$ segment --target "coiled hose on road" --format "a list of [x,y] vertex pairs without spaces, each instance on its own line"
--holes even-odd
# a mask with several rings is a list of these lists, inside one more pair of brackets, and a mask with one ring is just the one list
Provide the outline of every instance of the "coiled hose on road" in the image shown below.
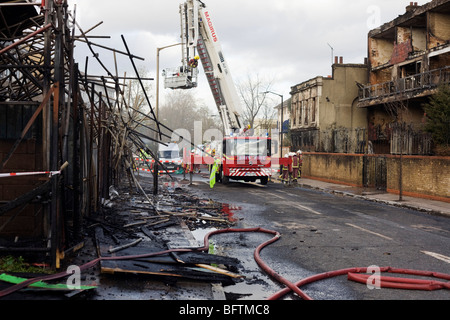
[[[280,291],[269,297],[268,300],[277,300],[291,292],[295,293],[304,300],[314,300],[301,290],[300,287],[321,280],[343,275],[347,275],[349,280],[367,283],[370,276],[360,274],[368,272],[368,268],[351,268],[328,272],[312,276],[295,283],[293,283],[280,275],[267,265],[262,259],[260,254],[262,250],[269,245],[279,240],[281,236],[279,232],[260,228],[249,228],[243,229],[229,228],[210,232],[204,238],[204,246],[199,248],[175,249],[171,249],[149,254],[125,256],[119,257],[100,257],[80,266],[80,271],[84,271],[93,267],[102,261],[113,260],[131,260],[141,258],[145,258],[173,253],[190,252],[200,251],[207,252],[209,249],[209,238],[214,235],[226,233],[262,233],[274,235],[271,239],[259,245],[254,252],[254,258],[259,267],[264,270],[267,274],[279,282],[287,286],[287,288]],[[414,290],[427,290],[450,289],[450,282],[443,282],[426,280],[394,278],[390,277],[380,277],[380,287],[396,288]],[[33,278],[22,282],[0,291],[0,297],[3,297],[26,287],[38,281],[46,281],[60,279],[70,275],[66,272],[61,272],[56,274]],[[450,275],[441,273],[403,269],[397,269],[389,267],[380,268],[380,272],[384,272],[406,274],[433,277],[446,280],[450,280]]]

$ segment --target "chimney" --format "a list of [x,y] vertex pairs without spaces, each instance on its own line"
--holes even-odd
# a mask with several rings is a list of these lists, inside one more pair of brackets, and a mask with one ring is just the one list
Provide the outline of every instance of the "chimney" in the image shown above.
[[418,2],[410,2],[409,6],[406,7],[406,12],[411,12],[417,9],[418,5]]
[[338,64],[338,58],[339,60],[338,56],[335,56],[335,64]]
[[342,64],[343,64],[343,58],[341,55],[339,63]]

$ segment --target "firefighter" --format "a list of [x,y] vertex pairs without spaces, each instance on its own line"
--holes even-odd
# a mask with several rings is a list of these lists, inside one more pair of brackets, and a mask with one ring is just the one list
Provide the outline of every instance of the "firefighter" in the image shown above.
[[302,170],[303,158],[302,151],[300,150],[298,150],[297,153],[299,161],[298,175],[297,178],[300,179],[301,179]]
[[[284,183],[288,184],[290,179],[289,174],[290,176],[290,171],[291,165],[283,165],[282,172],[282,183]],[[286,154],[285,157],[287,160],[289,157],[289,155]]]
[[189,66],[194,69],[198,67],[198,62],[200,58],[199,56],[195,56],[195,58],[191,59],[189,62]]
[[297,179],[299,178],[300,162],[300,156],[298,152],[292,156],[292,179],[294,183],[297,183]]
[[208,169],[211,174],[213,168],[216,156],[216,151],[214,148],[211,152],[211,156],[212,156],[214,162],[213,163],[208,165],[209,169]]

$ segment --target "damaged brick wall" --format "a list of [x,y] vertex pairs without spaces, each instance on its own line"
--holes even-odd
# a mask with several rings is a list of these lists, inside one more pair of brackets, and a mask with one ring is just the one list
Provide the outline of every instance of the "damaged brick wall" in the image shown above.
[[407,28],[397,27],[396,30],[397,36],[396,43],[394,43],[394,47],[391,58],[389,63],[393,65],[406,61],[409,57],[409,54],[413,52],[412,42],[412,38],[411,29]]
[[429,40],[429,47],[431,48],[440,46],[449,43],[450,39],[450,14],[443,13],[437,12],[429,12],[429,26],[430,30],[429,35],[430,35]]
[[411,41],[407,41],[402,43],[396,44],[395,43],[393,53],[389,63],[394,65],[405,61],[408,59],[410,53],[413,51]]

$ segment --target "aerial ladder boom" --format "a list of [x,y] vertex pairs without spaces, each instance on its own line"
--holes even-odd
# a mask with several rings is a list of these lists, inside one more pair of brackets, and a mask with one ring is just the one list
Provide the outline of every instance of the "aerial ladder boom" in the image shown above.
[[226,60],[216,31],[211,17],[211,13],[201,1],[197,0],[188,0],[180,6],[181,34],[183,49],[182,65],[178,70],[185,71],[180,73],[173,73],[165,72],[166,79],[165,84],[166,88],[179,89],[189,89],[197,86],[197,80],[198,69],[190,67],[189,62],[196,57],[201,61],[208,82],[210,87],[224,127],[224,135],[228,136],[242,129],[240,120],[241,112],[240,101]]
[[253,182],[259,179],[263,185],[267,183],[271,173],[272,158],[271,153],[271,140],[268,136],[260,137],[254,136],[242,124],[240,119],[242,112],[240,101],[233,79],[213,22],[211,13],[203,2],[199,0],[186,0],[180,7],[181,34],[182,48],[182,66],[172,71],[165,71],[165,87],[173,89],[189,89],[197,86],[198,69],[196,63],[201,62],[223,124],[223,141],[214,140],[209,143],[204,152],[209,156],[202,156],[200,161],[196,162],[195,154],[184,152],[184,167],[192,173],[194,164],[209,164],[211,171],[211,176],[225,184],[232,180],[240,180]]

